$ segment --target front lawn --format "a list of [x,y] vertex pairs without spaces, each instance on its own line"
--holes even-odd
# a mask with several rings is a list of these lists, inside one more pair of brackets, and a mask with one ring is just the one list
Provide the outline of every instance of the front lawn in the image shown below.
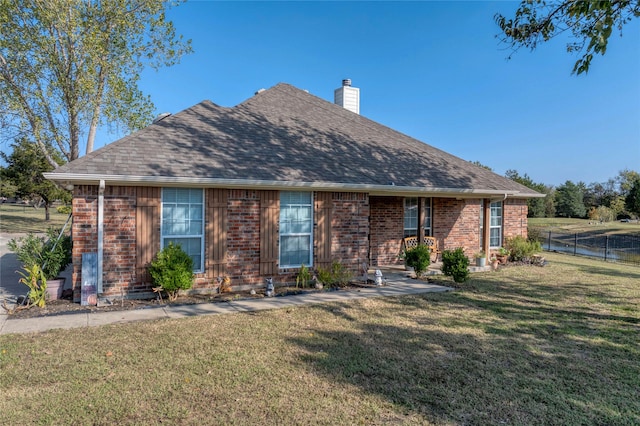
[[50,221],[45,221],[45,209],[41,207],[36,209],[32,206],[21,204],[13,204],[5,203],[0,205],[0,232],[13,234],[33,232],[34,233],[43,233],[49,228],[62,228],[68,218],[68,214],[59,213],[55,207],[50,208]]
[[561,233],[588,233],[609,234],[640,234],[640,223],[636,222],[626,222],[616,221],[599,223],[599,221],[586,219],[564,218],[528,218],[528,223],[529,227],[540,229],[545,231],[549,231]]
[[618,425],[640,424],[640,268],[547,253],[547,267],[509,267],[494,273],[478,274],[455,292],[366,300],[259,312],[106,326],[79,330],[58,330],[40,334],[0,336],[0,423],[5,424],[296,424],[597,424]]

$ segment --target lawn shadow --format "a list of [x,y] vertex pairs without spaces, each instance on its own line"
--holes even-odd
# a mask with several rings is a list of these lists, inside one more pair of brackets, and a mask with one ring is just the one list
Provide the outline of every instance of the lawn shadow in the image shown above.
[[637,382],[628,377],[640,377],[640,368],[632,362],[640,353],[631,342],[638,331],[638,317],[600,313],[586,308],[557,309],[543,299],[554,290],[530,283],[519,288],[490,284],[491,292],[486,291],[486,285],[476,279],[475,291],[458,291],[454,293],[385,298],[385,307],[376,311],[381,318],[361,321],[367,309],[359,305],[334,308],[330,306],[317,307],[346,319],[352,324],[354,320],[362,322],[347,331],[328,331],[320,327],[312,335],[291,340],[306,351],[298,360],[319,374],[357,387],[365,392],[378,395],[393,403],[434,423],[496,424],[567,424],[581,418],[600,425],[640,421],[640,406],[637,401],[626,407],[627,399],[636,392]]

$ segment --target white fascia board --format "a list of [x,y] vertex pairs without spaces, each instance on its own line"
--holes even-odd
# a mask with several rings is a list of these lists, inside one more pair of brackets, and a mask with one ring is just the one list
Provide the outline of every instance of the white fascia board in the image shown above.
[[358,192],[365,192],[371,195],[388,196],[466,198],[490,198],[494,199],[544,197],[544,194],[524,194],[518,191],[508,190],[414,187],[389,185],[377,185],[325,182],[302,182],[207,178],[152,176],[104,175],[84,174],[73,174],[48,172],[43,174],[45,178],[57,182],[63,186],[70,185],[98,185],[102,179],[107,185],[137,186],[157,186],[174,187],[178,186],[199,187],[214,187],[236,189],[303,190]]

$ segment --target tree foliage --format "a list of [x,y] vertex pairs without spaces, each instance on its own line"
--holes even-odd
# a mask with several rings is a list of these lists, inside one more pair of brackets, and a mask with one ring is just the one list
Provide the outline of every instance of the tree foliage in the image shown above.
[[97,128],[106,123],[122,126],[130,131],[144,127],[150,121],[153,107],[150,99],[138,89],[141,70],[147,65],[156,68],[175,64],[182,55],[191,51],[190,42],[176,36],[173,24],[165,19],[166,3],[153,0],[103,0],[98,2],[81,0],[0,0],[0,123],[8,140],[25,138],[37,144],[51,166],[57,166],[54,151],[58,150],[69,162],[80,156],[80,137],[86,137],[87,152],[91,152]]
[[[37,204],[41,200],[45,208],[46,221],[50,219],[49,209],[52,203],[57,200],[70,201],[71,197],[70,192],[60,188],[51,181],[44,178],[43,173],[54,170],[38,147],[24,139],[12,144],[13,151],[10,155],[0,151],[0,155],[8,165],[0,169],[0,177],[13,185],[15,189],[14,194],[20,198],[26,198]],[[59,165],[64,163],[58,152],[52,149],[52,159]]]
[[[543,217],[547,216],[547,206],[550,202],[546,199],[553,199],[552,188],[551,188],[541,183],[535,183],[526,173],[522,176],[515,170],[511,169],[506,171],[505,176],[510,179],[540,193],[546,194],[546,198],[532,198],[528,199],[528,217]],[[555,213],[555,209],[553,209],[553,213]]]
[[640,16],[640,0],[606,0],[602,1],[568,0],[547,2],[543,0],[522,0],[513,18],[508,18],[500,14],[495,14],[495,20],[502,32],[502,39],[514,52],[523,46],[533,50],[541,43],[546,42],[564,32],[570,32],[573,40],[567,44],[567,51],[580,55],[573,68],[572,74],[588,73],[594,54],[604,55],[614,28],[622,33],[622,27],[632,19]]
[[589,208],[587,215],[589,219],[601,222],[610,222],[616,219],[616,215],[614,211],[610,208],[605,206],[600,206],[596,207]]
[[568,180],[564,184],[557,187],[555,192],[556,204],[556,212],[558,216],[582,218],[586,216],[586,210],[583,201],[583,193],[579,185]]
[[640,217],[640,177],[638,177],[633,183],[629,190],[629,191],[625,198],[625,204],[627,211],[639,217]]

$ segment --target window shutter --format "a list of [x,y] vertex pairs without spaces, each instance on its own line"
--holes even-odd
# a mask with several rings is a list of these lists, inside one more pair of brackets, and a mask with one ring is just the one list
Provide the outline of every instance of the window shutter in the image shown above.
[[317,225],[316,234],[316,242],[317,246],[316,251],[317,260],[315,266],[327,269],[331,267],[331,233],[332,211],[332,193],[328,192],[318,192],[316,195],[315,205]]
[[206,272],[209,279],[226,275],[226,265],[225,261],[227,242],[227,189],[209,188],[206,192],[207,205],[206,210],[206,228],[205,232],[206,250]]
[[279,191],[260,191],[260,209],[261,213],[260,218],[260,275],[272,275],[277,273],[278,247],[278,234],[277,230],[279,218]]
[[151,283],[151,278],[148,272],[147,268],[160,248],[160,197],[161,188],[155,187],[137,187],[136,196],[136,281],[138,283]]

